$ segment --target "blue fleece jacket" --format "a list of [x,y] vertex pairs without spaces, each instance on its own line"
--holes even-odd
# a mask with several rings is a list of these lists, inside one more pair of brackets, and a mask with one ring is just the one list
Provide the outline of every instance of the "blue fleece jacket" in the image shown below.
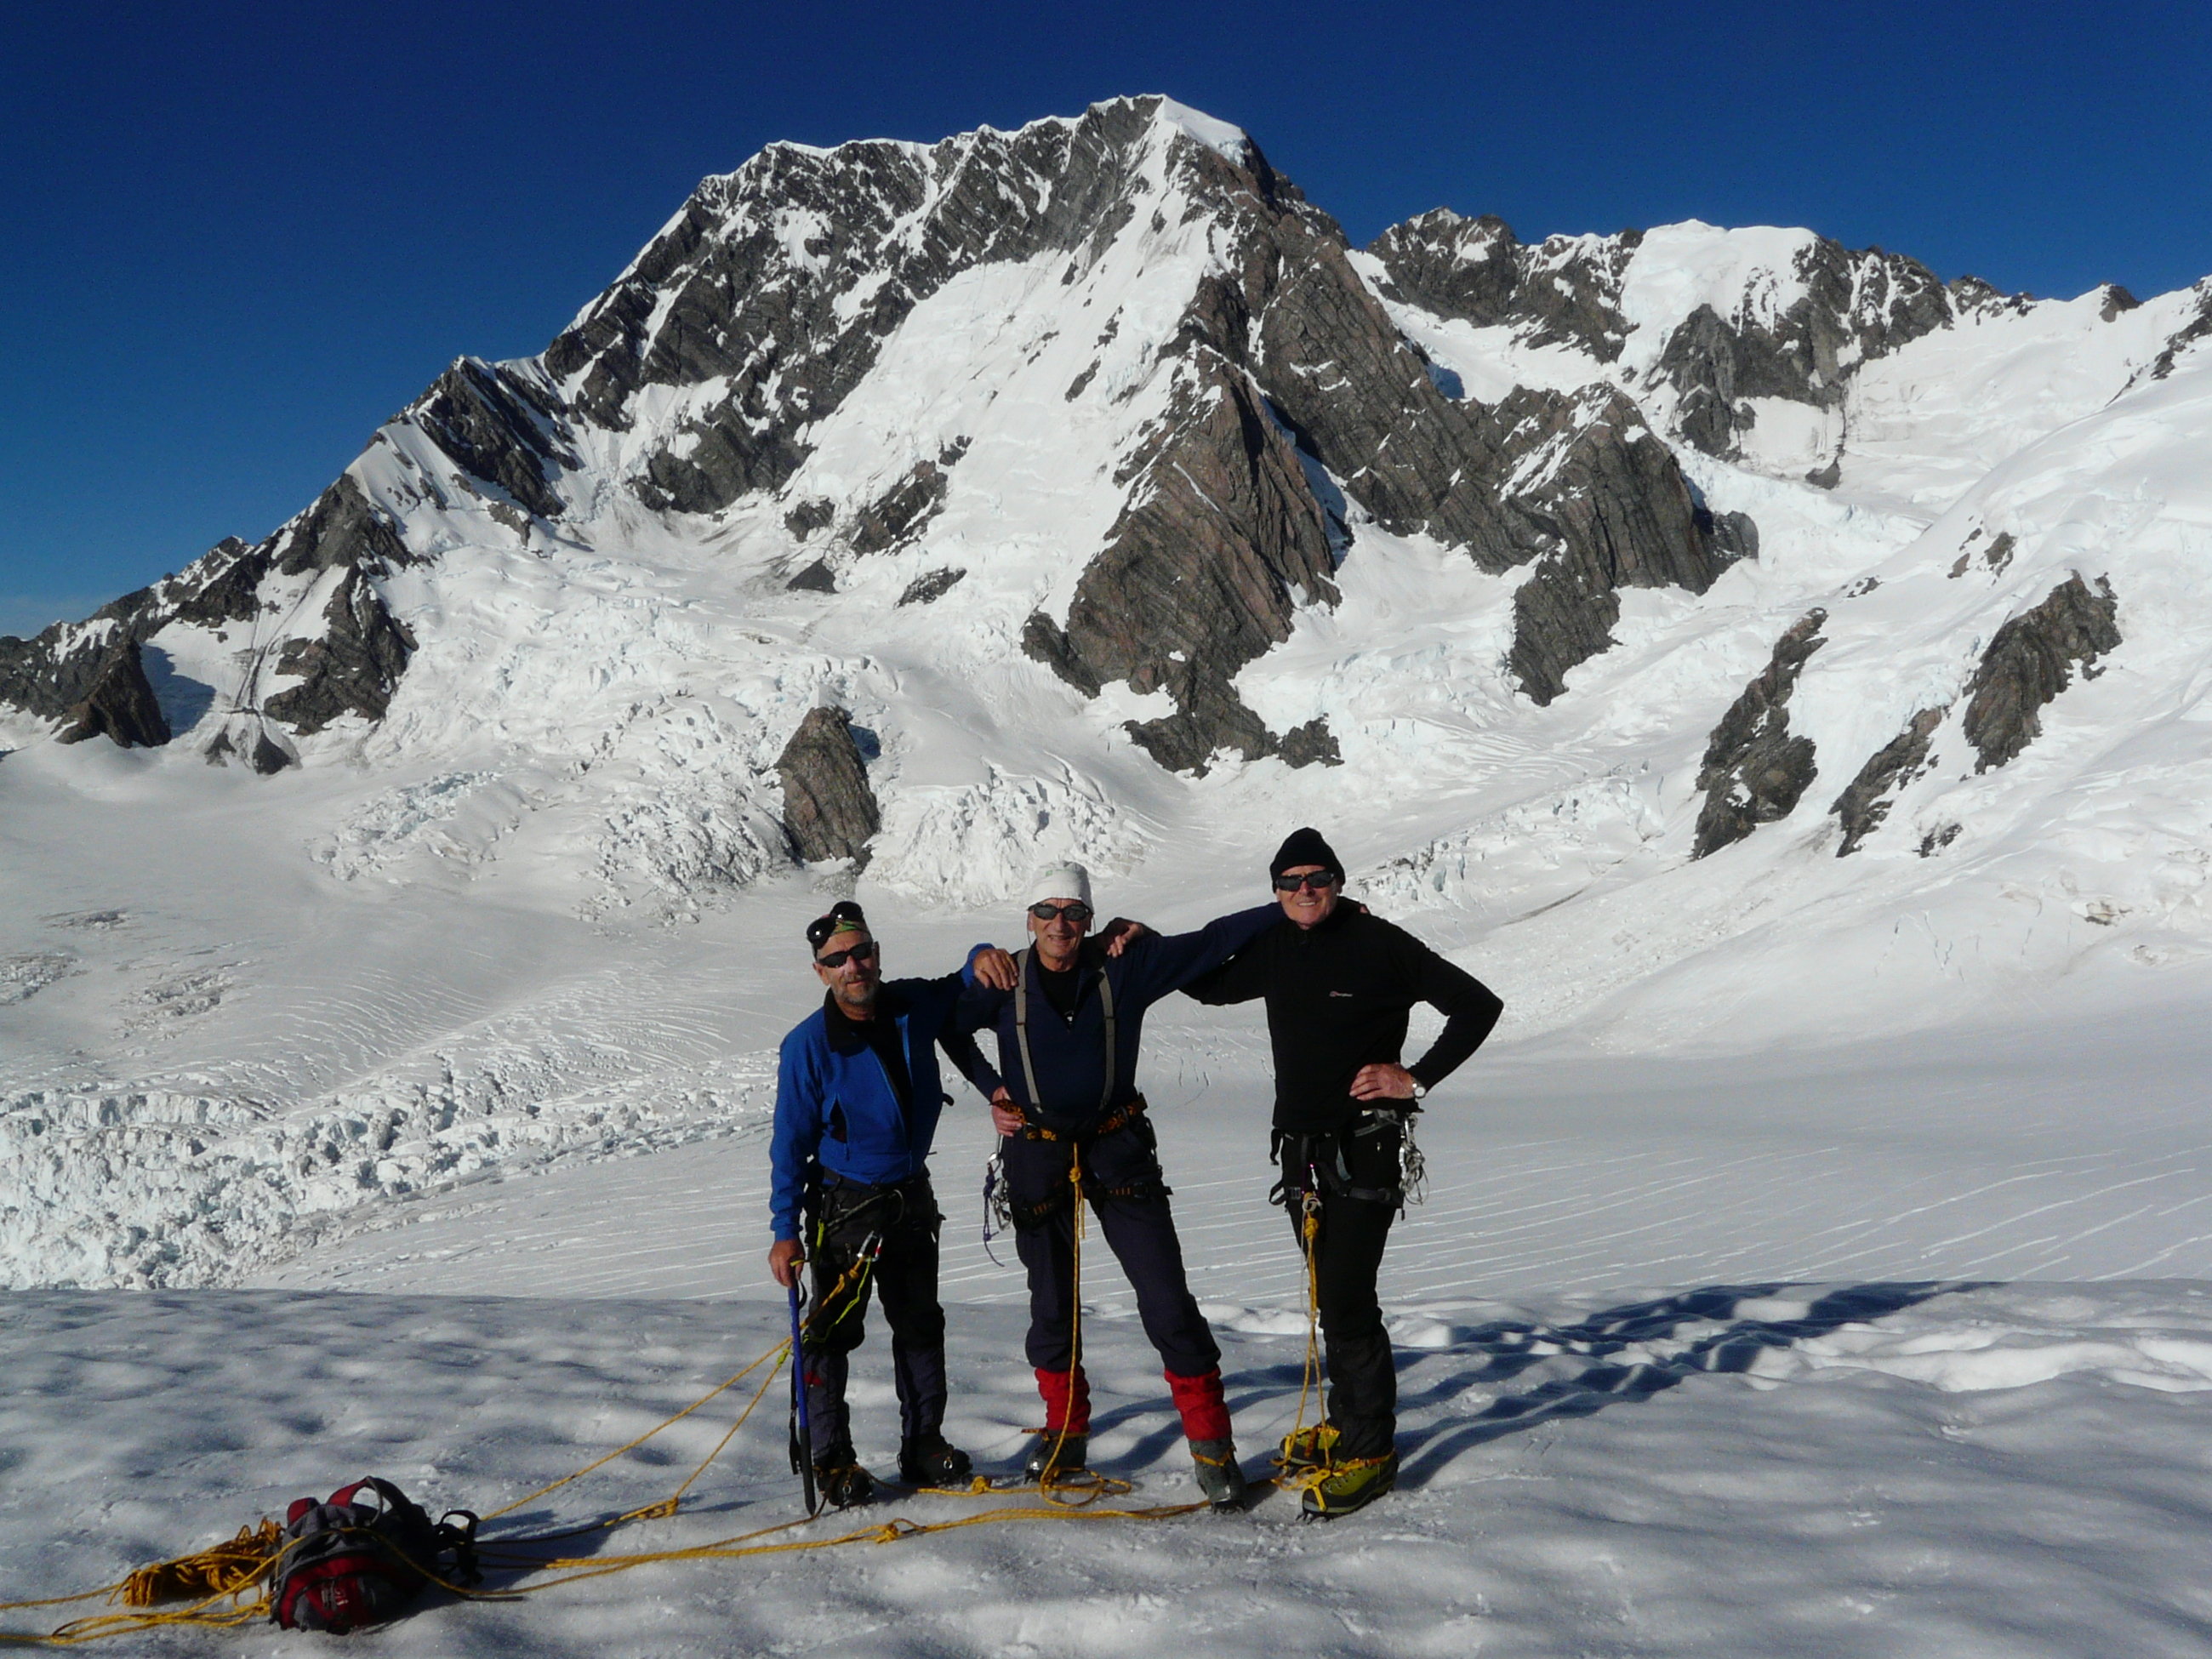
[[[1077,1133],[1134,1096],[1144,1012],[1152,1004],[1221,963],[1284,916],[1279,906],[1272,902],[1218,919],[1197,932],[1170,936],[1146,933],[1133,940],[1118,957],[1109,957],[1094,939],[1085,939],[1079,954],[1079,988],[1073,1018],[1064,1020],[1044,995],[1034,950],[1023,959],[1029,994],[1029,1038],[1042,1102],[1030,1100],[1017,1038],[1015,995],[972,982],[961,996],[956,1021],[963,1031],[994,1028],[999,1038],[999,1069],[1011,1094],[1041,1124],[1057,1132]],[[1110,1098],[1104,1098],[1104,1020],[1097,983],[1102,968],[1113,991],[1116,1028],[1115,1075]],[[975,954],[989,947],[978,945],[969,956],[970,975]]]
[[775,1239],[799,1237],[799,1210],[810,1160],[845,1180],[870,1184],[904,1181],[923,1171],[945,1098],[935,1051],[940,1041],[960,1070],[988,1097],[1000,1084],[969,1035],[956,1029],[952,1018],[967,977],[959,971],[942,978],[887,980],[878,988],[875,1018],[894,1024],[911,1088],[903,1102],[882,1058],[868,1042],[866,1028],[846,1018],[826,994],[823,1006],[793,1029],[782,1042],[771,1146],[771,1218]]

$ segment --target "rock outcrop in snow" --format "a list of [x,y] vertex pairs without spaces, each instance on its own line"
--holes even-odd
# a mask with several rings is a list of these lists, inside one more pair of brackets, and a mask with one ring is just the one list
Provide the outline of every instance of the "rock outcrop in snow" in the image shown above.
[[1787,817],[1816,775],[1815,744],[1809,738],[1790,733],[1788,705],[1807,662],[1825,641],[1820,637],[1828,613],[1816,608],[1792,625],[1777,642],[1767,666],[1745,687],[1711,735],[1696,783],[1705,797],[1698,817],[1692,857],[1702,858],[1751,834],[1755,826]]
[[2094,678],[2097,659],[2123,643],[2115,620],[2118,604],[2108,581],[2100,578],[2094,591],[2074,572],[2039,605],[2006,623],[1991,640],[1968,686],[1963,731],[1978,754],[1977,771],[2003,765],[2018,756],[2041,732],[2038,713],[2070,684],[2074,665]]
[[806,863],[842,858],[866,861],[867,842],[881,827],[881,810],[866,776],[865,759],[853,733],[850,714],[842,708],[823,707],[810,710],[780,756],[776,766],[785,800],[784,822],[797,855]]

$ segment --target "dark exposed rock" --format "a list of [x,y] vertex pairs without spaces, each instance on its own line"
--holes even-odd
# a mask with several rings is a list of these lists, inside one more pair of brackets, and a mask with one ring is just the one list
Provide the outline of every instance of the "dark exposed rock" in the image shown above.
[[311,508],[276,538],[274,556],[276,570],[287,575],[347,567],[380,574],[416,562],[388,518],[370,502],[351,475],[347,472],[325,490]]
[[1831,410],[1844,402],[1851,369],[1952,322],[1954,313],[1948,295],[1932,273],[1915,261],[1871,249],[1854,253],[1824,238],[1798,253],[1796,273],[1809,291],[1778,316],[1723,318],[1705,306],[1675,328],[1662,354],[1657,373],[1681,392],[1680,430],[1686,440],[1716,456],[1735,453],[1737,434],[1749,426],[1745,398],[1775,397]]
[[837,591],[836,576],[825,560],[817,558],[789,579],[786,587],[790,591],[813,592],[830,593]]
[[1815,608],[1796,623],[1778,639],[1767,666],[1747,684],[1711,733],[1696,784],[1706,795],[1697,823],[1692,856],[1700,859],[1751,834],[1757,825],[1786,817],[1816,775],[1814,745],[1809,738],[1789,736],[1787,705],[1806,660],[1826,642],[1819,636],[1827,613]]
[[416,642],[410,631],[392,617],[373,583],[358,568],[345,572],[322,613],[329,627],[322,638],[297,638],[286,641],[275,668],[279,675],[299,675],[301,684],[265,698],[262,709],[268,716],[289,722],[301,735],[316,732],[343,715],[356,714],[373,720],[382,718]]
[[[1325,525],[1290,446],[1317,462],[1389,532],[1434,536],[1496,574],[1549,556],[1549,570],[1524,609],[1522,679],[1540,699],[1557,695],[1561,674],[1609,641],[1616,585],[1686,584],[1699,592],[1756,538],[1740,514],[1718,524],[1698,506],[1673,457],[1623,396],[1521,391],[1493,408],[1450,397],[1351,267],[1340,231],[1248,149],[1243,166],[1194,143],[1176,152],[1187,190],[1228,228],[1238,252],[1225,273],[1205,279],[1163,356],[1187,363],[1188,377],[1164,423],[1116,473],[1133,503],[1085,577],[1065,635],[1040,616],[1026,629],[1025,648],[1088,693],[1114,679],[1172,693],[1178,714],[1139,727],[1139,737],[1166,765],[1196,766],[1218,749],[1279,753],[1261,722],[1241,709],[1226,684],[1237,668],[1285,635],[1294,591],[1334,603]],[[1243,387],[1255,380],[1267,401],[1255,411]],[[1265,441],[1279,427],[1289,444]]]
[[[260,609],[257,586],[271,569],[270,543],[252,549],[234,537],[219,544],[181,573],[105,605],[82,624],[52,624],[31,641],[0,637],[0,701],[44,719],[70,721],[71,742],[104,732],[126,745],[166,744],[171,735],[166,721],[142,718],[134,679],[148,682],[138,647],[174,620],[210,627],[252,618]],[[82,708],[100,692],[102,710],[87,727]]]
[[924,459],[881,497],[861,510],[847,540],[854,553],[867,554],[888,550],[918,538],[931,519],[941,509],[949,485],[948,475],[936,463]]
[[966,571],[960,568],[948,568],[930,571],[915,579],[902,592],[896,603],[898,606],[930,604],[940,598],[964,577]]
[[1558,553],[1540,562],[1514,593],[1514,634],[1507,663],[1522,690],[1540,706],[1547,705],[1565,690],[1565,675],[1572,667],[1607,650],[1613,642],[1611,629],[1620,618],[1620,605],[1617,589],[1588,562]]
[[[1793,274],[1808,291],[1780,315],[1723,315],[1704,306],[1679,325],[1662,350],[1656,376],[1677,388],[1676,428],[1692,445],[1715,455],[1732,455],[1750,418],[1747,398],[1783,398],[1828,409],[1842,404],[1851,368],[1952,321],[1955,300],[1923,265],[1875,248],[1854,252],[1823,238],[1801,252]],[[1385,295],[1481,326],[1508,325],[1528,345],[1574,344],[1604,363],[1619,359],[1628,329],[1619,304],[1625,276],[1642,233],[1629,230],[1613,237],[1554,237],[1527,247],[1495,216],[1468,220],[1439,209],[1385,231],[1367,250],[1386,267]],[[1967,303],[1990,303],[1973,293]]]
[[784,823],[798,858],[806,862],[848,857],[866,862],[867,841],[881,828],[881,815],[846,709],[820,706],[807,713],[776,763],[785,800]]
[[[1994,573],[2001,573],[2009,564],[2016,543],[2010,532],[2000,532],[1983,551],[1984,563]],[[1983,533],[1978,528],[1969,535],[1966,545],[1947,573],[1948,578],[1955,580],[1964,575],[1972,564],[1973,554],[1971,544]]]
[[85,696],[67,711],[72,724],[57,738],[60,743],[71,744],[104,734],[124,748],[166,744],[173,735],[145,673],[139,641],[126,633],[105,652],[98,662]]
[[268,546],[249,549],[240,538],[226,538],[198,562],[210,569],[202,582],[173,606],[171,619],[215,628],[227,622],[251,621],[263,608],[258,589],[273,565]]
[[581,463],[557,436],[557,415],[547,396],[515,369],[465,358],[454,362],[410,411],[415,422],[456,465],[479,480],[498,486],[532,513],[548,519],[559,518],[564,507],[550,483],[562,465],[575,466]]
[[2198,307],[2191,320],[2169,337],[2147,373],[2152,380],[2164,380],[2171,374],[2180,355],[2198,342],[2212,336],[2212,277],[2201,280],[2192,290],[2198,298]]
[[257,775],[270,775],[297,763],[297,757],[276,740],[257,720],[247,724],[234,723],[224,726],[204,750],[204,758],[210,764],[228,764],[234,756],[244,760]]
[[[1325,726],[1278,737],[1241,705],[1230,684],[1240,666],[1284,638],[1297,602],[1334,602],[1327,516],[1350,498],[1389,531],[1435,536],[1496,573],[1548,557],[1583,584],[1711,579],[1709,568],[1748,543],[1748,522],[1704,515],[1632,412],[1595,413],[1571,395],[1528,392],[1494,410],[1467,400],[1403,341],[1349,261],[1341,231],[1248,143],[1223,153],[1163,123],[1155,99],[1103,103],[1077,119],[916,145],[773,146],[732,174],[704,181],[678,217],[534,365],[457,362],[404,416],[489,497],[483,510],[526,534],[520,512],[555,516],[581,426],[629,430],[640,393],[694,398],[687,424],[641,457],[630,482],[650,506],[701,514],[786,483],[805,456],[810,428],[840,405],[914,307],[977,265],[1052,254],[1073,282],[1136,220],[1164,158],[1188,215],[1217,227],[1223,265],[1194,300],[1154,372],[1176,376],[1167,416],[1128,457],[1126,509],[1085,573],[1064,634],[1040,620],[1024,636],[1031,650],[1088,690],[1116,678],[1170,693],[1176,712],[1139,734],[1168,764],[1198,764],[1221,748],[1302,760],[1334,755]],[[267,578],[343,568],[376,578],[412,560],[396,520],[348,474],[268,544],[233,552],[192,591],[145,599],[130,625],[142,641],[160,606],[191,603],[202,622],[246,620],[266,605]],[[1522,333],[1618,352],[1620,276],[1635,239],[1577,239],[1521,250],[1500,225]],[[328,640],[288,641],[279,667],[308,676],[265,705],[303,730],[384,705],[407,652],[366,580],[346,586],[348,623]],[[963,437],[852,518],[846,544],[862,555],[911,543],[941,502]],[[1532,613],[1526,652],[1546,688],[1609,636],[1607,590],[1574,598],[1557,627]],[[1462,312],[1482,313],[1484,277],[1401,235],[1411,283],[1459,286]],[[800,538],[835,523],[836,502],[792,502],[785,521]],[[795,587],[835,591],[834,564],[823,558],[791,580]],[[1660,495],[1641,507],[1621,495],[1656,478]],[[1107,316],[1096,337],[1110,343],[1121,319]]]
[[1606,239],[1554,237],[1534,247],[1522,245],[1502,219],[1488,215],[1472,220],[1439,208],[1382,232],[1367,248],[1389,273],[1384,292],[1444,317],[1465,319],[1479,326],[1510,325],[1528,345],[1577,344],[1605,363],[1618,359],[1628,327],[1618,307],[1622,274],[1642,235],[1634,230]]
[[1870,757],[1832,805],[1844,832],[1838,857],[1849,856],[1885,820],[1890,809],[1889,796],[1926,770],[1930,739],[1948,711],[1948,704],[1917,711],[1896,737]]
[[1106,546],[1080,576],[1064,629],[1039,612],[1026,624],[1024,648],[1091,695],[1109,681],[1125,680],[1139,694],[1165,689],[1176,699],[1175,714],[1130,726],[1134,738],[1170,770],[1203,769],[1218,748],[1234,747],[1254,757],[1278,751],[1279,742],[1237,698],[1228,682],[1237,668],[1288,636],[1295,592],[1334,600],[1327,533],[1291,441],[1220,354],[1206,343],[1192,349],[1192,371],[1164,418],[1123,470],[1129,479],[1143,478],[1110,532]]
[[2100,319],[2107,323],[2116,320],[2118,316],[2139,307],[2141,303],[2127,289],[2118,284],[2106,283],[2101,288],[2102,299],[2100,307]]
[[1916,849],[1922,859],[1932,857],[1938,851],[1949,846],[1960,835],[1962,826],[1955,822],[1942,826],[1924,835]]
[[1552,446],[1555,457],[1540,479],[1511,499],[1511,505],[1555,546],[1515,593],[1516,628],[1508,663],[1522,690],[1541,706],[1563,693],[1567,670],[1607,648],[1620,611],[1618,588],[1674,586],[1703,593],[1729,563],[1756,550],[1756,529],[1744,514],[1714,515],[1697,501],[1671,453],[1650,430],[1634,405],[1620,392],[1595,389],[1565,403],[1553,395],[1516,390],[1497,407],[1517,450]]
[[835,502],[824,498],[816,498],[799,502],[785,514],[785,525],[794,537],[802,540],[831,523],[836,514]]
[[1968,701],[1963,723],[1964,733],[1978,751],[1977,773],[2003,765],[2019,755],[2040,733],[2039,710],[2070,684],[2072,665],[2080,664],[2087,678],[2100,672],[2090,665],[2123,641],[2116,623],[2117,600],[2107,580],[2100,577],[2094,591],[2075,572],[2039,605],[2004,623],[1992,639],[1966,689]]
[[[1133,212],[1133,184],[1158,100],[1138,98],[1097,105],[1073,123],[1040,123],[1012,134],[983,130],[922,149],[891,142],[846,144],[831,152],[774,144],[732,174],[708,179],[625,276],[550,347],[544,362],[556,381],[580,377],[575,412],[605,428],[627,429],[630,399],[646,385],[683,387],[726,379],[728,391],[680,434],[687,453],[655,452],[637,485],[647,504],[688,512],[715,511],[747,491],[780,488],[808,453],[799,434],[839,406],[914,306],[963,270],[988,261],[1024,259],[1060,250],[1073,254],[1071,271],[1088,267]],[[803,216],[817,228],[802,248],[787,246],[784,226]]]

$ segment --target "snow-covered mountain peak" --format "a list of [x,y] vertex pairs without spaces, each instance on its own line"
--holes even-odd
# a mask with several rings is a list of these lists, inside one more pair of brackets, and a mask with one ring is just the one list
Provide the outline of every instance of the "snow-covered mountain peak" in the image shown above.
[[[2026,784],[2068,708],[2107,695],[2131,659],[2182,665],[2137,643],[2136,606],[2166,578],[2130,562],[2172,527],[2166,505],[2088,537],[2016,471],[2176,502],[2190,486],[2142,431],[2187,432],[2212,285],[2136,304],[2117,291],[2035,301],[1796,229],[1684,224],[1522,244],[1503,221],[1437,209],[1356,250],[1241,131],[1157,96],[932,143],[780,144],[703,183],[646,249],[538,358],[456,362],[306,511],[258,544],[234,543],[87,623],[0,650],[13,740],[108,735],[167,768],[201,755],[269,770],[353,765],[369,794],[308,838],[332,874],[432,869],[383,830],[435,802],[472,881],[532,862],[592,915],[635,902],[687,915],[800,861],[866,857],[865,883],[948,903],[990,902],[1048,852],[1128,869],[1210,814],[1328,818],[1417,903],[1462,893],[1468,848],[1507,848],[1659,878],[1738,848],[1850,843],[1844,872],[1949,857],[2053,808]],[[837,742],[850,747],[820,841],[792,830],[791,793]],[[1944,752],[1964,741],[1980,767],[1962,787]]]

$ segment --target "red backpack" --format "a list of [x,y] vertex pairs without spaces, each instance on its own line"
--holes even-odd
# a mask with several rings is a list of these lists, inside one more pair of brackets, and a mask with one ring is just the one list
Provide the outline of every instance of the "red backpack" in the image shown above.
[[450,1510],[436,1523],[393,1484],[373,1476],[338,1490],[324,1504],[305,1497],[292,1503],[288,1512],[284,1549],[270,1590],[271,1618],[283,1628],[319,1630],[338,1634],[391,1619],[435,1577],[447,1583],[471,1584],[480,1580],[474,1558],[475,1514]]

